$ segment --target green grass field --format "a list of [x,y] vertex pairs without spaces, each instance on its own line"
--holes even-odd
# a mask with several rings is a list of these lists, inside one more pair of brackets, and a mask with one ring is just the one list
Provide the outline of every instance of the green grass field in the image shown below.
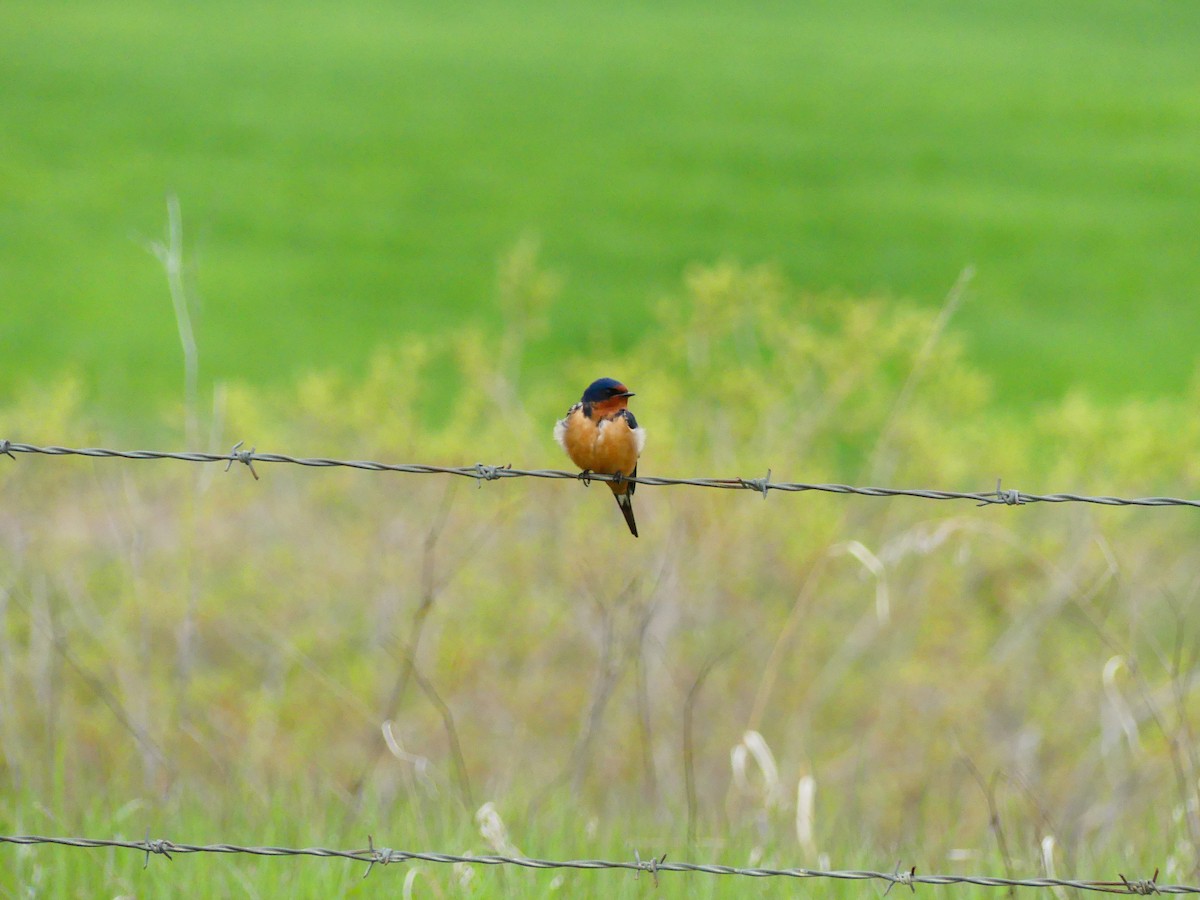
[[0,389],[78,370],[103,409],[138,421],[149,402],[177,396],[177,341],[161,273],[143,243],[162,234],[167,191],[182,199],[205,378],[286,385],[297,372],[323,368],[362,372],[372,349],[400,338],[472,325],[496,329],[495,261],[525,234],[540,236],[546,261],[566,279],[545,335],[529,346],[528,365],[539,380],[558,375],[568,348],[587,342],[598,354],[645,345],[655,303],[674,290],[686,265],[726,258],[778,264],[802,288],[897,296],[935,307],[966,263],[980,272],[960,320],[973,355],[1010,407],[1056,398],[1076,384],[1104,396],[1179,394],[1194,369],[1200,310],[1194,235],[1200,232],[1200,73],[1194,61],[1200,14],[1194,6],[1107,2],[957,4],[945,2],[762,3],[752,13],[723,3],[609,4],[601,12],[577,3],[154,4],[141,2],[11,3],[0,12],[0,286],[5,364]]

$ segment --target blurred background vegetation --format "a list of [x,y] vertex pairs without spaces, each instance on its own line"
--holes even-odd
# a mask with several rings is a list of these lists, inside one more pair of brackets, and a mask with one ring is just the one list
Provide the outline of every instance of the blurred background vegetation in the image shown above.
[[[3,293],[0,436],[35,443],[228,447],[242,438],[264,450],[412,462],[564,467],[549,428],[594,376],[626,379],[649,438],[643,473],[986,489],[1184,496],[1200,495],[1196,287],[1199,14],[1186,5],[858,3],[740,9],[716,2],[588,9],[578,4],[6,4],[0,14],[0,289]],[[632,858],[633,851],[741,864],[888,868],[897,857],[927,870],[1088,876],[1164,868],[1165,880],[1194,880],[1200,849],[1195,741],[1197,518],[1193,511],[1040,506],[1013,509],[895,500],[643,488],[637,497],[642,539],[630,539],[603,488],[527,480],[490,483],[260,465],[261,482],[222,467],[21,457],[0,462],[0,831],[336,846],[363,846],[367,832],[407,849],[506,851],[474,814],[493,800],[518,850],[540,856]],[[0,891],[67,897],[98,879],[117,892],[178,890],[180,871],[130,858],[11,851]],[[198,893],[352,893],[394,883],[347,868],[190,858],[187,885]],[[183,206],[185,280],[199,343],[200,393],[189,407],[168,285],[150,243],[162,239],[168,193]],[[552,892],[553,874],[421,870],[439,893]],[[572,897],[636,895],[636,881],[583,874],[567,882]],[[663,878],[663,892],[740,896],[747,885]]]
[[76,368],[105,411],[139,419],[146,401],[175,396],[177,345],[159,270],[143,245],[163,232],[163,195],[175,192],[183,206],[206,379],[283,383],[311,368],[362,372],[371,348],[399,337],[500,321],[488,301],[497,258],[524,234],[537,235],[565,287],[528,359],[538,379],[558,378],[562,357],[584,342],[601,353],[645,344],[654,301],[674,288],[686,264],[727,258],[772,263],[808,290],[896,296],[933,308],[966,263],[979,269],[973,297],[958,319],[972,353],[1010,407],[1055,398],[1079,383],[1102,395],[1183,394],[1200,325],[1194,236],[1200,232],[1200,76],[1194,55],[1200,12],[1194,5],[1087,1],[954,4],[940,0],[761,3],[752,14],[728,2],[609,3],[601,11],[576,2],[151,3],[135,1],[45,4],[12,0],[0,11],[1,285],[5,302],[1,389]]

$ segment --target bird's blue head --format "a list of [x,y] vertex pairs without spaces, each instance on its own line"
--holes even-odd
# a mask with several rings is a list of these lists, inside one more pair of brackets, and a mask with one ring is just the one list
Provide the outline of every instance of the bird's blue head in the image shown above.
[[611,378],[600,378],[589,385],[582,395],[582,402],[588,404],[598,404],[618,398],[627,398],[635,395],[623,383]]

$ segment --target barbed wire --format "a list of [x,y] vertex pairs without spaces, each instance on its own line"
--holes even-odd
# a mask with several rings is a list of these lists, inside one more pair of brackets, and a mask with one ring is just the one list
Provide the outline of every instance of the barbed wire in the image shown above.
[[667,861],[666,855],[644,859],[635,851],[635,860],[555,860],[497,855],[479,856],[407,851],[375,846],[373,837],[369,837],[367,849],[341,850],[318,847],[297,848],[224,844],[196,845],[161,839],[134,841],[25,835],[21,836],[0,836],[0,842],[19,845],[56,845],[82,849],[119,848],[145,853],[144,869],[153,854],[173,859],[172,854],[210,853],[215,854],[244,854],[266,857],[304,857],[341,858],[368,864],[362,877],[369,875],[375,866],[415,861],[432,863],[499,866],[510,865],[531,869],[624,870],[650,874],[657,881],[659,873],[680,872],[762,878],[767,877],[806,878],[887,882],[889,891],[896,885],[907,886],[915,892],[915,885],[970,885],[986,887],[1070,888],[1085,891],[1131,895],[1170,894],[1200,894],[1200,887],[1187,885],[1162,885],[1157,883],[1158,869],[1150,879],[1130,879],[1121,873],[1118,880],[1076,880],[1053,877],[1033,878],[1005,878],[975,875],[917,875],[915,866],[904,870],[899,863],[893,871],[744,867]]
[[259,478],[254,463],[278,463],[320,468],[340,467],[366,471],[412,474],[441,474],[474,478],[481,485],[485,481],[524,477],[543,479],[624,482],[655,487],[682,486],[759,492],[765,499],[770,491],[797,493],[814,492],[875,497],[908,497],[931,500],[968,500],[980,505],[1023,505],[1035,503],[1083,503],[1107,506],[1172,507],[1200,508],[1200,500],[1169,497],[1138,497],[1094,496],[1072,493],[1037,494],[1002,488],[999,479],[995,490],[977,492],[861,486],[833,483],[778,482],[771,480],[771,470],[762,478],[680,478],[583,473],[548,469],[517,469],[507,465],[442,466],[425,464],[392,464],[366,460],[339,459],[324,457],[300,457],[241,449],[244,442],[238,442],[229,453],[188,452],[43,446],[0,440],[0,454],[15,459],[15,453],[41,454],[56,457],[74,456],[139,460],[172,460],[200,463],[226,463],[226,472],[235,463],[246,465],[255,479]]

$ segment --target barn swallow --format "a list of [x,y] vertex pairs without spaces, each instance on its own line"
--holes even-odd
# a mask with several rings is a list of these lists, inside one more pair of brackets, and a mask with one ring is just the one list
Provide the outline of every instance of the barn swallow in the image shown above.
[[[601,378],[589,385],[580,399],[555,426],[554,437],[585,476],[591,472],[636,477],[638,459],[645,443],[645,433],[627,407],[628,399],[634,395],[625,385],[611,378]],[[632,534],[638,536],[632,505],[636,483],[612,480],[609,484]]]

